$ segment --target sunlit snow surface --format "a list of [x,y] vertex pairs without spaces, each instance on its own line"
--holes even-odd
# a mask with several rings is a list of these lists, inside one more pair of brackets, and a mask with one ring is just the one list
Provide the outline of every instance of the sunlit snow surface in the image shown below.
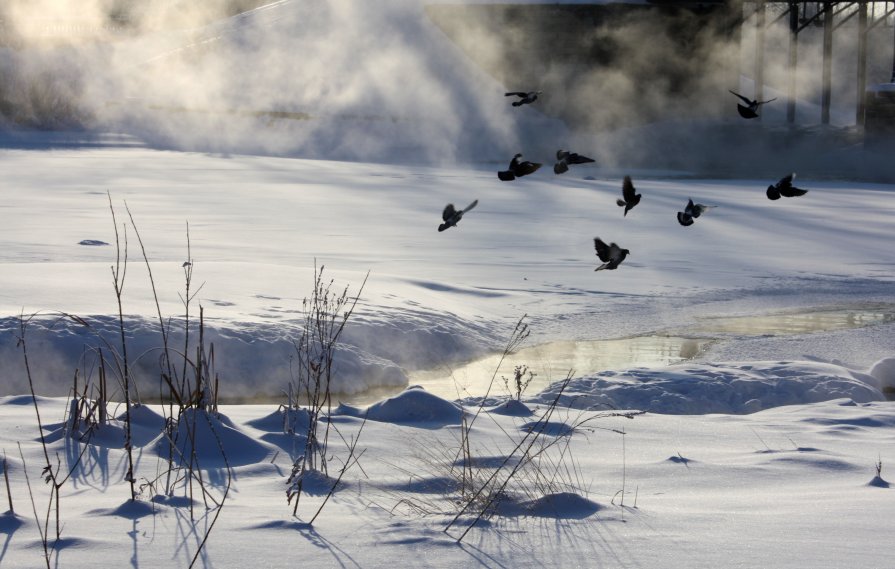
[[[895,385],[893,186],[829,179],[802,168],[797,179],[807,196],[770,202],[764,189],[789,171],[713,180],[685,171],[622,170],[623,145],[646,165],[651,152],[684,157],[694,149],[663,144],[684,129],[713,160],[764,139],[731,140],[724,133],[748,131],[674,122],[640,127],[634,137],[579,139],[532,107],[511,108],[504,91],[421,15],[419,0],[283,2],[200,29],[167,30],[78,51],[60,50],[40,68],[69,77],[107,133],[3,133],[0,138],[0,440],[11,485],[0,515],[0,567],[44,567],[40,532],[55,534],[42,472],[47,460],[73,475],[62,488],[60,533],[50,565],[61,568],[192,566],[207,567],[784,567],[888,567],[893,557],[895,409],[885,398]],[[189,309],[193,350],[200,306],[224,400],[265,399],[266,405],[221,405],[220,414],[186,413],[199,427],[174,445],[161,433],[169,407],[131,408],[137,502],[129,502],[122,404],[112,403],[108,424],[67,437],[67,395],[75,380],[96,379],[95,348],[120,345],[112,270],[126,243],[127,267],[122,299],[129,354],[142,400],[159,393],[159,316],[171,325],[174,348],[181,350],[185,295],[195,295]],[[333,388],[352,400],[335,408],[326,425],[333,445],[329,476],[310,476],[296,518],[286,499],[287,479],[304,448],[307,412],[277,410],[293,374],[303,306],[320,267],[335,289],[355,295],[366,282],[337,354]],[[456,542],[472,516],[443,532],[459,509],[461,425],[473,423],[466,445],[473,473],[485,476],[520,459],[511,451],[532,432],[553,400],[563,406],[544,425],[537,487],[510,484],[494,514]],[[199,459],[207,496],[188,483],[163,496],[171,451]],[[594,236],[632,251],[618,270],[595,272]],[[495,177],[516,151],[545,165],[533,175],[506,184]],[[518,364],[542,374],[517,401],[509,401],[502,380]],[[553,176],[552,159],[559,147],[605,160]],[[623,174],[631,175],[644,200],[624,218],[616,204]],[[532,332],[523,350],[495,363],[523,314]],[[445,204],[463,205],[480,200],[455,228],[437,232]],[[311,527],[353,441],[359,457]],[[689,199],[715,207],[686,229],[675,218]],[[25,346],[48,447],[44,455],[24,365]],[[731,153],[739,168],[771,169],[745,154]],[[402,388],[429,373],[440,378],[428,390]],[[32,52],[5,52],[17,71]],[[632,419],[607,415],[620,408],[647,412]],[[205,509],[223,496],[228,481],[232,484],[222,511]],[[191,291],[184,290],[184,264],[194,269]],[[851,170],[862,161],[856,148],[847,150]],[[572,370],[568,387],[550,384]]]
[[[511,183],[500,182],[490,166],[444,168],[169,152],[138,148],[54,149],[48,143],[43,150],[8,150],[1,152],[3,224],[0,228],[0,323],[5,330],[0,350],[6,367],[17,371],[3,384],[5,394],[27,391],[16,339],[19,315],[39,314],[27,330],[35,354],[44,351],[32,370],[42,393],[61,396],[70,388],[73,364],[96,338],[59,312],[81,316],[109,340],[117,334],[116,304],[110,268],[117,257],[109,196],[118,222],[122,251],[126,235],[129,263],[122,301],[146,393],[157,391],[159,332],[150,284],[134,227],[145,245],[164,318],[181,323],[188,230],[194,271],[192,319],[201,304],[226,397],[278,396],[285,388],[302,319],[302,300],[311,294],[315,265],[354,295],[370,272],[356,312],[347,329],[335,381],[338,392],[356,393],[374,387],[401,388],[414,370],[445,369],[489,352],[500,352],[518,319],[527,313],[532,333],[529,345],[556,340],[614,339],[655,332],[690,330],[695,336],[726,337],[697,356],[704,361],[764,359],[833,361],[862,370],[891,353],[892,323],[881,316],[863,328],[839,330],[833,323],[821,333],[766,336],[759,331],[720,327],[714,318],[842,308],[891,315],[893,259],[888,238],[894,211],[891,186],[810,179],[799,182],[810,190],[806,196],[772,203],[764,196],[764,181],[634,177],[644,201],[624,218],[614,201],[620,194],[620,179],[586,167],[561,177],[546,171]],[[621,244],[632,252],[618,270],[595,272],[594,235]],[[456,227],[440,234],[436,229],[445,203],[463,203],[481,201]],[[679,227],[674,216],[689,198],[717,206],[690,227]]]

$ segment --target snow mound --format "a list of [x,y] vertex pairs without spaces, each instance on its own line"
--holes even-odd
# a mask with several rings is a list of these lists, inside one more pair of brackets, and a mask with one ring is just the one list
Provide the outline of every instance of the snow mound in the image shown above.
[[[455,404],[430,393],[420,387],[412,386],[396,396],[383,400],[368,407],[366,411],[366,419],[382,422],[404,425],[427,426],[436,427],[459,424],[464,410]],[[335,411],[342,414],[361,416],[365,412],[343,405]]]
[[[232,422],[224,416],[195,409],[187,409],[181,415],[173,437],[176,444],[174,451],[175,458],[187,462],[194,452],[200,468],[222,467],[228,464],[232,467],[260,462],[274,452],[264,444],[254,440],[232,426]],[[170,445],[166,437],[161,437],[156,446],[156,452],[162,457],[168,457]]]
[[310,421],[310,414],[308,410],[303,408],[293,409],[289,409],[279,408],[272,413],[260,418],[249,421],[246,424],[257,429],[270,433],[287,433],[306,432]]
[[[581,409],[637,409],[666,414],[701,414],[712,413],[745,414],[779,406],[801,404],[847,398],[859,403],[884,400],[874,378],[835,364],[812,362],[751,362],[745,363],[683,364],[654,369],[640,368],[623,371],[607,371],[591,376],[573,379],[561,397],[560,405]],[[560,384],[554,384],[533,399],[541,403],[549,403],[556,397]]]
[[487,411],[490,413],[507,416],[520,417],[530,417],[533,413],[531,409],[524,403],[515,399],[510,399]]
[[895,357],[887,357],[876,362],[869,370],[869,375],[876,379],[879,383],[880,389],[884,391],[895,390]]

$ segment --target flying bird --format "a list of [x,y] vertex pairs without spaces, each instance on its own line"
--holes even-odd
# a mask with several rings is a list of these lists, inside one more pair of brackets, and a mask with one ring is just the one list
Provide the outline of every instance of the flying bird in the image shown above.
[[448,204],[444,209],[442,215],[443,223],[438,226],[438,231],[441,232],[451,227],[456,226],[458,222],[462,219],[463,215],[472,209],[477,205],[478,200],[475,200],[463,210],[457,211],[453,204]]
[[795,178],[796,174],[792,173],[779,180],[776,184],[768,186],[767,192],[766,193],[769,200],[777,200],[782,196],[787,198],[801,196],[807,193],[809,191],[792,186],[792,180]]
[[519,161],[523,154],[519,153],[512,158],[508,170],[502,171],[498,171],[498,178],[503,181],[511,181],[518,177],[528,175],[538,170],[543,165],[540,163],[536,163],[528,161]]
[[532,91],[530,92],[508,92],[504,95],[508,97],[513,96],[519,97],[520,99],[512,102],[512,106],[516,107],[532,103],[538,99],[538,95],[542,93],[542,91]]
[[637,194],[630,177],[626,175],[624,178],[622,191],[623,195],[623,199],[618,199],[616,204],[620,207],[625,207],[624,216],[626,216],[627,212],[635,207],[641,200],[642,194]]
[[751,100],[731,90],[728,91],[747,104],[745,106],[738,104],[737,106],[740,116],[746,119],[751,119],[759,117],[758,111],[760,106],[776,100],[775,98],[765,101]]
[[677,212],[677,219],[682,226],[689,226],[693,224],[695,219],[699,217],[708,209],[715,206],[709,206],[702,204],[694,204],[693,200],[688,198],[688,203],[683,212]]
[[594,243],[597,255],[603,264],[597,267],[595,271],[604,270],[615,270],[626,257],[630,253],[628,249],[622,249],[614,242],[608,245],[599,238],[595,236]]
[[557,150],[556,157],[558,161],[554,166],[554,171],[557,175],[567,172],[570,164],[581,164],[594,162],[595,160],[591,158],[564,150]]

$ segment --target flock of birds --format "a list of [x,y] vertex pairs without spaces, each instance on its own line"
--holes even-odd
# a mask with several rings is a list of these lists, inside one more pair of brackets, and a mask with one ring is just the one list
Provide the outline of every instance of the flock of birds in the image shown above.
[[[627,249],[623,248],[613,242],[608,244],[596,236],[594,244],[597,256],[602,263],[594,271],[616,269],[631,252]],[[541,168],[542,163],[521,160],[523,154],[517,153],[512,159],[507,169],[496,172],[500,181],[512,181],[517,178],[532,174]],[[767,188],[766,195],[769,200],[802,196],[809,191],[792,186],[795,173],[791,173]],[[557,150],[556,161],[553,168],[555,174],[559,175],[568,171],[570,165],[589,163],[596,161],[586,156],[564,150]],[[622,198],[616,201],[617,205],[624,208],[623,217],[641,202],[642,194],[637,193],[630,176],[625,175],[622,185]],[[457,210],[453,204],[448,204],[444,209],[442,215],[443,222],[438,227],[439,233],[457,225],[464,215],[478,205],[478,199],[462,210]],[[694,203],[691,198],[682,211],[677,212],[677,219],[681,226],[690,226],[707,210],[717,206]],[[745,119],[758,118],[760,106],[776,100],[772,99],[765,101],[752,100],[735,92],[729,91],[746,105],[737,104],[738,113]],[[537,100],[542,91],[508,92],[504,96],[519,98],[511,103],[515,107],[533,103]]]

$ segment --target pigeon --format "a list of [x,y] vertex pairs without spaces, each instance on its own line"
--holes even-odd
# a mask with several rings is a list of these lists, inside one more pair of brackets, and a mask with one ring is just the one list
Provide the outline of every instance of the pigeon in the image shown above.
[[715,206],[709,206],[702,204],[694,204],[693,200],[688,198],[688,203],[683,212],[677,212],[677,219],[682,226],[689,226],[693,224],[695,219],[704,213],[708,209]]
[[608,245],[596,236],[594,243],[597,255],[603,264],[597,267],[595,271],[604,270],[615,270],[626,257],[630,253],[629,250],[620,248],[615,242]]
[[591,158],[564,150],[558,150],[556,156],[558,161],[554,166],[554,172],[558,175],[568,171],[568,165],[573,164],[582,164],[596,161]]
[[617,206],[625,208],[624,212],[624,216],[626,216],[627,212],[635,207],[641,200],[642,194],[637,194],[630,177],[625,175],[623,183],[623,199],[617,200]]
[[508,92],[504,94],[508,97],[513,96],[521,97],[520,100],[514,101],[512,102],[512,106],[516,107],[532,103],[538,99],[538,95],[542,93],[542,91],[533,91],[529,92]]
[[757,111],[761,105],[774,101],[776,98],[765,101],[751,100],[731,90],[728,91],[733,94],[747,104],[745,106],[738,104],[737,106],[740,116],[746,119],[751,119],[756,118],[759,116]]
[[498,178],[503,181],[511,181],[518,177],[528,175],[538,170],[543,165],[540,163],[535,163],[527,161],[519,161],[519,158],[523,155],[520,153],[514,156],[509,166],[508,170],[502,171],[498,171]]
[[782,196],[787,198],[801,196],[807,193],[809,191],[792,186],[792,180],[795,178],[796,174],[792,173],[779,180],[775,185],[769,185],[766,193],[769,200],[777,200]]
[[472,209],[477,205],[478,200],[474,200],[471,204],[461,211],[456,210],[453,204],[449,204],[444,208],[442,216],[444,222],[438,226],[438,231],[441,232],[451,227],[456,226],[458,222],[462,219],[463,215]]

